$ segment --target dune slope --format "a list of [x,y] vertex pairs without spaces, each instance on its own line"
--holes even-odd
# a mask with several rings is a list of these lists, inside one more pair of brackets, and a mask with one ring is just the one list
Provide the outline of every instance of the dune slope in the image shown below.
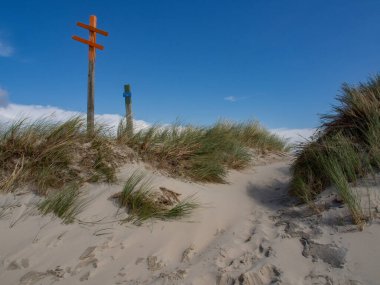
[[376,284],[379,277],[375,262],[380,255],[377,241],[380,234],[380,225],[375,223],[361,232],[346,225],[334,228],[328,222],[339,208],[332,207],[318,216],[305,206],[296,206],[287,194],[290,158],[282,158],[247,169],[241,172],[231,171],[227,178],[228,184],[199,184],[172,179],[150,170],[154,185],[178,192],[182,197],[194,194],[202,205],[189,219],[169,222],[159,221],[148,222],[140,226],[121,224],[118,220],[123,215],[108,197],[121,190],[123,182],[133,171],[145,165],[127,165],[118,173],[120,184],[85,184],[82,190],[89,200],[88,206],[79,216],[80,222],[65,225],[50,216],[40,216],[34,207],[39,198],[27,193],[0,195],[0,206],[9,205],[0,221],[0,284],[125,284],[291,284]]

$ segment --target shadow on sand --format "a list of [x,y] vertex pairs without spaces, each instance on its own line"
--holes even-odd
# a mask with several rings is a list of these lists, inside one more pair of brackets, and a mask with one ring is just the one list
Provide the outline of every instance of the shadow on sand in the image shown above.
[[272,210],[277,210],[284,207],[289,206],[294,204],[294,198],[290,197],[288,193],[288,185],[289,185],[288,181],[284,181],[276,180],[272,184],[266,185],[256,185],[251,182],[247,185],[247,194],[259,204],[268,208]]

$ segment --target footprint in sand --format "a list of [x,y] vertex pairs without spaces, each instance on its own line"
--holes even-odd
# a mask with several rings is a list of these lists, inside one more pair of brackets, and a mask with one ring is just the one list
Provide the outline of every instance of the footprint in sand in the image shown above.
[[251,269],[237,276],[232,276],[233,272],[226,272],[221,274],[217,279],[217,285],[227,285],[240,284],[253,285],[258,284],[263,285],[278,284],[278,282],[281,282],[280,275],[281,277],[281,273],[273,264],[264,264],[263,266],[257,269]]
[[48,270],[45,272],[31,271],[22,276],[20,280],[20,284],[18,285],[32,285],[36,284],[43,279],[48,278],[49,278],[53,281],[50,283],[53,283],[64,277],[64,271],[59,266],[52,270]]
[[178,282],[184,279],[187,273],[187,271],[183,269],[178,269],[172,272],[164,272],[160,273],[159,278],[159,279],[163,279],[165,283],[163,284],[183,284]]
[[[89,247],[83,252],[79,258],[80,261],[75,267],[72,271],[71,274],[72,276],[77,274],[78,273],[84,268],[88,266],[92,266],[93,268],[97,268],[98,264],[98,260],[95,256],[95,252],[94,252],[97,248],[96,246],[92,246],[90,247]],[[86,277],[88,280],[89,275]],[[84,278],[83,276],[80,278]]]
[[91,269],[89,275],[81,276],[82,279],[89,278],[93,273],[93,271],[101,265],[103,266],[106,264],[111,262],[115,260],[115,256],[108,254],[113,252],[108,250],[116,248],[120,249],[119,243],[112,243],[113,236],[110,237],[107,237],[107,241],[99,245],[87,247],[84,251],[79,257],[79,262],[72,271],[71,276],[75,275],[86,268]]
[[94,253],[93,253],[96,248],[96,246],[90,246],[92,247],[88,247],[82,254],[79,258],[80,260],[84,260],[90,258],[90,257],[94,257]]
[[21,269],[21,267],[16,261],[12,261],[11,264],[10,262],[6,269],[11,271]]
[[161,269],[166,266],[165,265],[162,261],[158,261],[158,260],[157,256],[150,256],[146,258],[147,262],[147,267],[149,271],[156,271]]
[[190,263],[191,258],[193,257],[195,253],[194,251],[195,249],[193,245],[192,245],[189,247],[183,252],[181,260],[181,263],[188,262],[186,263]]
[[50,275],[45,272],[30,271],[21,277],[20,281],[20,285],[31,285],[35,284],[41,280],[49,276],[47,275]]
[[9,263],[6,269],[7,270],[16,270],[24,268],[25,269],[29,267],[29,259],[25,258],[24,258],[20,260],[22,261],[17,262],[16,260],[15,260]]
[[[115,280],[115,284],[122,284],[128,282],[125,279],[125,278],[127,275],[127,273],[125,271],[125,267],[121,267],[117,275],[113,276]],[[143,258],[142,260],[144,260]]]

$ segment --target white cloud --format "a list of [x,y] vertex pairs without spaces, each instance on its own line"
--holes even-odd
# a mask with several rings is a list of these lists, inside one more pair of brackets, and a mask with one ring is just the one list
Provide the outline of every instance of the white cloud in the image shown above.
[[8,43],[2,39],[0,39],[0,56],[5,57],[9,57],[13,55],[14,51],[13,47]]
[[306,141],[308,139],[315,133],[316,129],[312,128],[296,129],[281,128],[277,129],[271,129],[270,131],[286,139],[288,139],[288,143],[295,144]]
[[229,97],[224,97],[224,100],[231,102],[235,102],[248,99],[252,97],[250,96],[245,96],[239,97],[231,96],[227,96]]
[[1,88],[0,89],[0,107],[4,107],[8,105],[8,92],[5,90]]
[[224,100],[232,102],[236,102],[237,100],[237,98],[233,96],[227,96],[229,97],[225,97]]
[[[64,121],[72,117],[77,116],[81,116],[86,117],[86,114],[78,112],[64,110],[59,108],[50,106],[30,105],[9,104],[5,106],[0,106],[0,122],[9,122],[16,121],[20,119],[26,119],[31,121],[43,118],[47,118],[52,121]],[[95,117],[98,122],[103,123],[110,127],[112,131],[116,131],[118,125],[120,121],[123,117],[117,114],[104,114],[100,115],[96,115]],[[134,126],[135,130],[140,130],[146,128],[150,126],[147,122],[140,120],[134,120]]]

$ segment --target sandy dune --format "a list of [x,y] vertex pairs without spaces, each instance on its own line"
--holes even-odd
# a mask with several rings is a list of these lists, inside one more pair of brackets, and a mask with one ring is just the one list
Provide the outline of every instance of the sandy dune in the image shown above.
[[137,164],[123,167],[119,174],[120,184],[86,184],[82,190],[90,201],[87,207],[79,216],[80,223],[65,225],[50,216],[41,217],[34,207],[39,198],[27,193],[1,195],[0,206],[13,205],[0,220],[0,285],[24,284],[184,284],[206,285],[215,284],[379,284],[380,273],[378,269],[380,226],[378,222],[365,227],[363,232],[359,232],[347,223],[335,227],[328,222],[336,216],[334,211],[345,211],[340,207],[331,207],[322,214],[317,215],[304,206],[294,206],[287,193],[290,159],[284,158],[267,164],[262,164],[240,172],[230,172],[227,184],[198,184],[172,179],[150,170],[155,185],[173,190],[185,196],[195,194],[202,207],[186,220],[170,222],[155,221],[139,226],[121,224],[117,221],[123,215],[108,197],[121,190],[123,182],[135,169],[145,167]]

